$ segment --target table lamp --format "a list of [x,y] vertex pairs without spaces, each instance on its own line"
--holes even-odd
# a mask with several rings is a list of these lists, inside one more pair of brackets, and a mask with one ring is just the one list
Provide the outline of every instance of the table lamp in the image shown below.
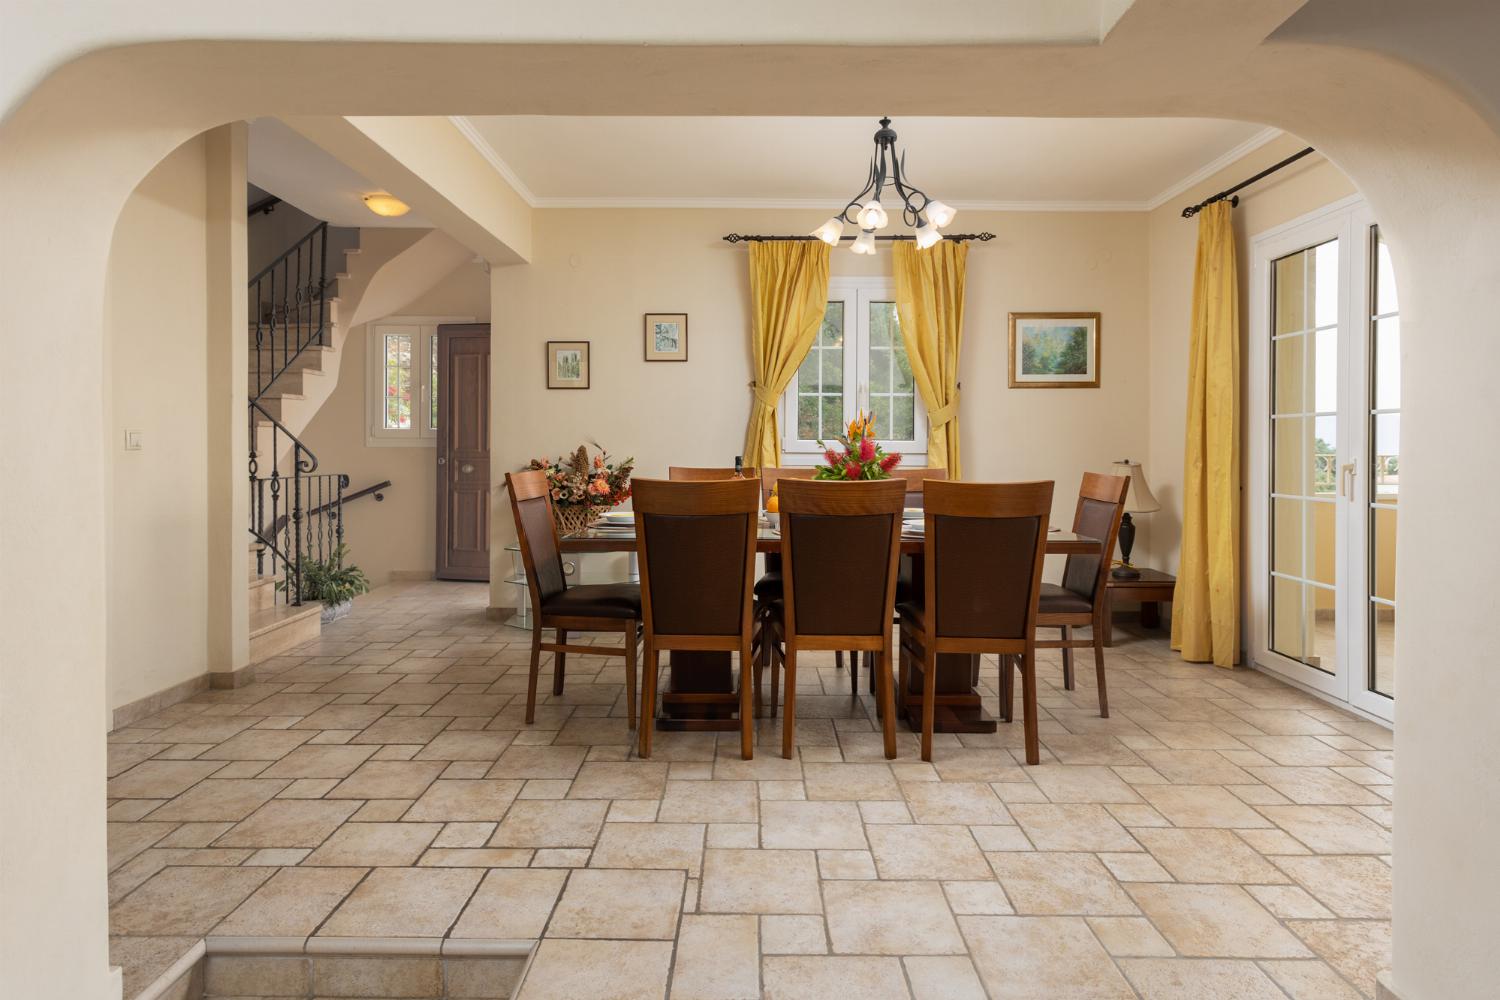
[[1141,464],[1131,462],[1128,458],[1113,464],[1111,474],[1130,477],[1130,483],[1125,501],[1125,511],[1119,531],[1119,543],[1122,565],[1112,570],[1112,576],[1117,579],[1138,579],[1141,574],[1129,561],[1135,537],[1135,527],[1132,520],[1132,514],[1154,512],[1160,509],[1160,504],[1154,496],[1144,476]]

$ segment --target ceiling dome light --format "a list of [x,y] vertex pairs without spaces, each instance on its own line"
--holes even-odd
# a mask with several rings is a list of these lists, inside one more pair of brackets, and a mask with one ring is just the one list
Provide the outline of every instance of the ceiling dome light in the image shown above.
[[377,193],[364,196],[363,200],[366,207],[376,215],[384,217],[399,217],[408,213],[410,209],[408,205],[395,197],[385,193]]
[[873,229],[865,229],[852,245],[853,252],[857,254],[876,255],[876,243]]
[[863,207],[859,213],[856,220],[862,229],[878,230],[883,228],[890,222],[887,214],[877,196],[871,198]]
[[928,220],[915,229],[915,243],[918,249],[925,249],[932,246],[941,241],[942,237],[935,224]]
[[941,201],[931,201],[926,205],[925,212],[927,218],[934,226],[941,227],[946,226],[952,222],[956,215],[956,210]]
[[809,235],[813,236],[832,246],[837,246],[841,240],[843,235],[844,224],[841,218],[835,216],[827,220]]

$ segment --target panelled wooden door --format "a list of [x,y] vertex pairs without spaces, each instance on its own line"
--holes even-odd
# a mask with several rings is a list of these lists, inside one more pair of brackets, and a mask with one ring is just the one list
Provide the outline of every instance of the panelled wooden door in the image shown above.
[[488,324],[439,325],[437,339],[438,374],[437,483],[437,535],[435,576],[439,579],[485,581],[489,579],[489,522],[490,454],[489,431],[490,329]]

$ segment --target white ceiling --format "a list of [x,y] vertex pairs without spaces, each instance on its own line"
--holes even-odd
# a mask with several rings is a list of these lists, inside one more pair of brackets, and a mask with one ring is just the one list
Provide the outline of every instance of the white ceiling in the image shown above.
[[261,118],[249,123],[248,178],[250,182],[311,216],[336,226],[398,228],[432,228],[432,224],[415,211],[398,218],[378,217],[363,204],[363,196],[383,191],[354,170],[277,119]]
[[[841,207],[864,183],[879,116],[865,118],[601,117],[455,117],[454,122],[528,201],[539,207],[643,206]],[[1136,210],[1153,207],[1278,133],[1247,123],[1206,119],[1072,119],[917,117],[894,120],[910,181],[931,195],[959,207]]]

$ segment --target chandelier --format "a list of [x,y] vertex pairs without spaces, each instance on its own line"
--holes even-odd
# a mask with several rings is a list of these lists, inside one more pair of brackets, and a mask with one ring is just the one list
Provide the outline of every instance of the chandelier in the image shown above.
[[856,254],[876,254],[876,232],[890,224],[890,214],[881,199],[888,186],[901,198],[901,220],[914,230],[913,238],[918,248],[924,249],[938,243],[943,237],[939,230],[950,223],[957,213],[947,204],[933,199],[903,178],[904,153],[898,153],[895,147],[897,136],[889,118],[881,118],[879,129],[874,135],[875,148],[865,186],[845,207],[842,212],[830,218],[810,234],[835,247],[842,240],[845,223],[854,225],[861,229],[851,248]]

